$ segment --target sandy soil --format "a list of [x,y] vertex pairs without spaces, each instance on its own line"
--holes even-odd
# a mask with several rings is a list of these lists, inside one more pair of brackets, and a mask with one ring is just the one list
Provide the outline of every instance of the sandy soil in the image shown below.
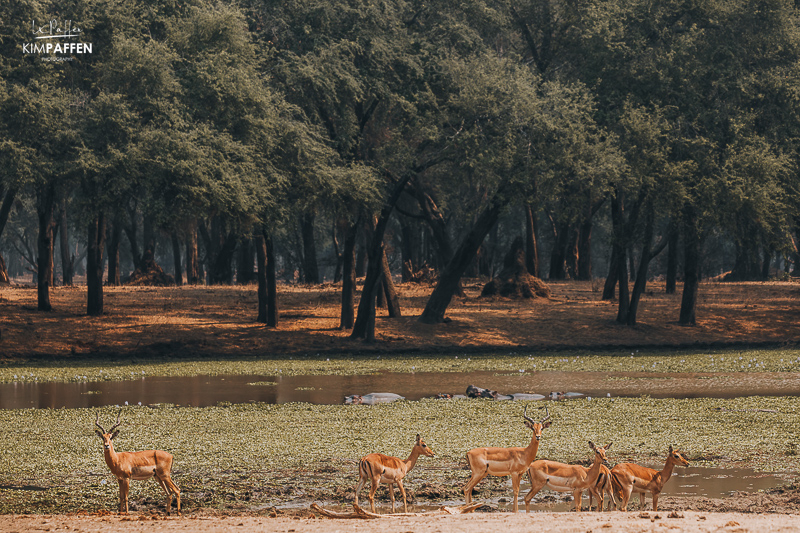
[[122,517],[116,516],[94,517],[64,515],[48,516],[0,516],[0,530],[6,532],[38,531],[115,532],[186,531],[211,532],[237,532],[241,531],[315,533],[325,532],[386,533],[432,533],[445,532],[482,533],[489,531],[555,531],[567,533],[604,532],[717,532],[787,532],[800,530],[800,515],[723,513],[686,511],[672,513],[650,512],[609,513],[585,512],[578,516],[566,513],[496,514],[479,513],[461,516],[391,517],[376,520],[242,517],[205,517],[189,516],[180,518]]
[[447,315],[452,322],[428,326],[417,321],[432,287],[410,283],[399,285],[403,317],[389,320],[381,309],[377,323],[377,343],[370,345],[349,339],[348,332],[339,330],[340,286],[279,286],[280,327],[266,328],[256,322],[256,286],[176,287],[171,288],[121,287],[105,289],[105,314],[101,317],[85,316],[85,287],[58,287],[52,293],[53,312],[43,313],[36,310],[36,290],[28,287],[0,287],[0,358],[57,357],[102,355],[183,356],[235,354],[364,352],[459,351],[517,347],[535,348],[633,346],[690,346],[700,344],[744,344],[796,342],[800,337],[800,282],[705,283],[700,287],[696,327],[682,327],[677,323],[681,294],[666,295],[660,284],[651,282],[640,306],[639,324],[633,328],[615,323],[616,302],[602,301],[600,282],[550,282],[553,298],[522,302],[499,298],[478,298],[483,283],[476,279],[466,283],[466,298],[454,298]]

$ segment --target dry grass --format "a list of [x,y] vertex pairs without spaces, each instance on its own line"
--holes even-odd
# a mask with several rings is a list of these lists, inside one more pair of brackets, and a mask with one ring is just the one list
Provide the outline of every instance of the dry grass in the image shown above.
[[651,283],[640,307],[638,327],[616,325],[616,302],[601,302],[598,282],[550,282],[553,298],[522,302],[499,298],[478,298],[482,284],[476,279],[466,283],[466,298],[454,298],[448,313],[451,322],[433,326],[417,321],[431,291],[429,286],[413,284],[399,285],[404,317],[390,320],[379,310],[377,343],[371,346],[348,339],[348,332],[338,330],[340,286],[279,286],[280,326],[274,330],[255,323],[257,297],[254,286],[157,288],[133,287],[105,288],[105,316],[88,318],[85,314],[85,287],[53,289],[52,300],[55,312],[36,311],[36,289],[19,286],[0,288],[0,356],[15,358],[41,355],[63,356],[108,353],[139,355],[243,355],[366,351],[420,351],[601,346],[690,345],[696,343],[729,343],[796,342],[800,337],[800,284],[783,282],[749,283],[704,283],[700,288],[696,327],[681,327],[677,322],[681,294],[665,295],[662,285]]

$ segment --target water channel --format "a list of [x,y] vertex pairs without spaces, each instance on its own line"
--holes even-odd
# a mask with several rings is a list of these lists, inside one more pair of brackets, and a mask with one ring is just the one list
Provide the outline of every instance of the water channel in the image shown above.
[[744,396],[800,396],[800,373],[664,373],[642,372],[573,372],[539,371],[535,372],[501,374],[496,372],[444,373],[382,373],[371,375],[266,376],[238,375],[176,377],[144,377],[139,380],[66,383],[39,383],[23,382],[0,384],[0,409],[39,408],[75,408],[130,404],[169,404],[203,407],[225,402],[235,403],[258,402],[272,403],[307,402],[317,404],[341,404],[347,395],[377,392],[393,392],[413,401],[439,394],[463,394],[470,384],[507,394],[524,393],[578,392],[588,396],[636,397],[646,395],[657,398],[684,398],[707,397],[728,398]]

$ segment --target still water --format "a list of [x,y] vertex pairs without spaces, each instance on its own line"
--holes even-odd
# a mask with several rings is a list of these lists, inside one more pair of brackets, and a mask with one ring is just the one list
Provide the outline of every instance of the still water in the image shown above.
[[[661,493],[661,497],[696,497],[719,498],[729,497],[737,492],[755,492],[782,486],[794,478],[790,475],[783,476],[759,472],[744,468],[712,468],[691,466],[686,468],[677,467]],[[571,511],[575,507],[570,495],[544,489],[536,495],[531,506],[532,511]],[[508,496],[484,500],[501,510],[512,511],[512,489],[510,480],[506,481]],[[464,501],[445,501],[435,505],[409,505],[409,512],[420,512],[438,509],[441,505],[452,506],[462,505]],[[390,510],[385,484],[376,496],[376,505],[382,514]],[[524,512],[523,498],[530,488],[526,476],[520,486],[520,512]],[[308,507],[309,502],[302,500],[284,502],[280,507],[285,508],[297,508]],[[335,504],[327,504],[326,508],[342,512],[352,511],[351,507]],[[629,511],[638,509],[639,502],[638,495],[633,495],[628,506]],[[588,494],[584,492],[581,507],[586,510],[588,503]],[[652,498],[648,493],[646,510],[652,510]],[[664,463],[644,465],[660,470]],[[365,490],[363,496],[367,506]]]
[[76,383],[16,383],[0,384],[0,409],[32,408],[73,408],[131,404],[170,404],[203,407],[225,402],[236,403],[259,402],[273,403],[306,402],[317,404],[341,404],[345,396],[375,392],[393,392],[414,401],[442,393],[462,395],[470,384],[498,391],[505,394],[524,393],[578,392],[593,397],[610,396],[637,397],[645,394],[657,398],[673,398],[761,396],[800,396],[800,373],[661,373],[639,372],[568,372],[545,371],[537,372],[499,374],[494,372],[448,373],[381,373],[373,375],[271,376],[233,375],[178,377],[145,377],[137,380]]

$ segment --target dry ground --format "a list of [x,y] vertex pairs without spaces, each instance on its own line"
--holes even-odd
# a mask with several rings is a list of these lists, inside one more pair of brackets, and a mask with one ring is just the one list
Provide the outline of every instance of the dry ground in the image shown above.
[[477,279],[467,283],[465,298],[454,298],[448,313],[451,323],[428,326],[417,321],[432,287],[414,284],[399,284],[403,318],[389,319],[381,309],[377,325],[377,343],[370,346],[348,339],[348,332],[339,329],[340,286],[329,284],[317,286],[279,286],[280,324],[276,330],[257,325],[255,286],[154,288],[128,287],[105,289],[105,314],[101,317],[85,316],[85,286],[54,288],[52,295],[54,311],[45,313],[36,310],[36,289],[18,286],[0,288],[0,357],[56,356],[87,355],[99,353],[185,356],[198,355],[248,355],[288,353],[347,352],[375,350],[405,352],[413,351],[472,350],[519,347],[539,349],[572,347],[659,346],[740,343],[744,344],[796,342],[800,337],[800,282],[735,283],[705,283],[700,287],[696,327],[681,327],[677,322],[681,294],[664,295],[663,285],[651,283],[641,305],[639,325],[633,328],[616,324],[616,302],[601,301],[599,282],[551,282],[552,298],[523,301],[478,297],[482,285]]
[[800,519],[797,515],[718,513],[683,511],[674,513],[652,512],[609,513],[585,512],[579,516],[573,513],[491,514],[482,513],[458,516],[388,518],[377,520],[337,520],[281,517],[275,518],[253,517],[187,517],[181,518],[121,517],[115,516],[95,517],[66,515],[52,516],[0,516],[0,530],[5,532],[40,531],[73,531],[89,533],[173,531],[224,532],[275,532],[320,533],[324,532],[385,533],[435,533],[444,532],[485,533],[489,531],[533,531],[574,533],[597,532],[621,533],[646,532],[792,532],[800,530]]

